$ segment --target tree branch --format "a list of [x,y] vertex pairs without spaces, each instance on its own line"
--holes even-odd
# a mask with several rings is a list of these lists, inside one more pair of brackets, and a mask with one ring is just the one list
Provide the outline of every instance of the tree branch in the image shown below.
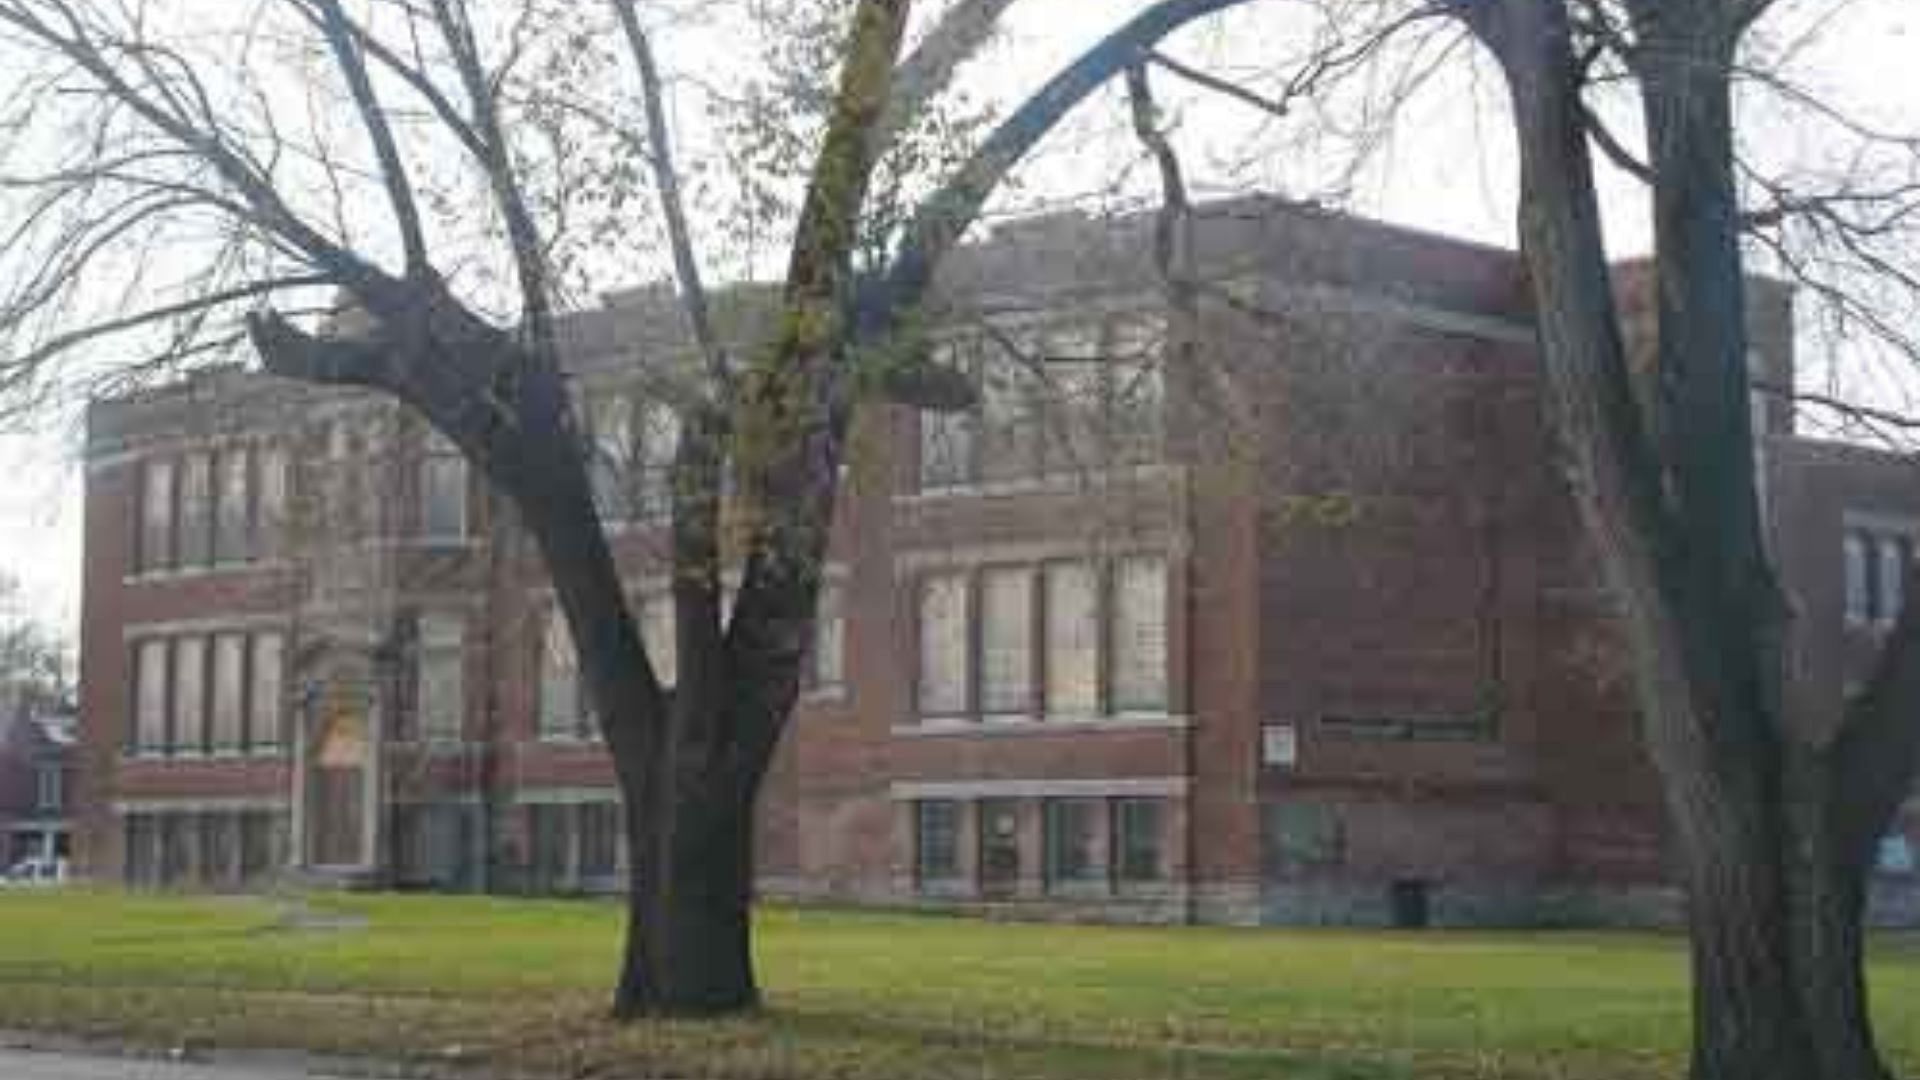
[[1004,13],[1017,0],[960,0],[951,6],[906,59],[896,67],[892,95],[876,136],[881,154],[885,154],[951,83],[957,69],[989,41]]
[[380,165],[383,182],[402,238],[408,277],[418,279],[429,271],[424,232],[405,164],[356,42],[362,36],[356,33],[339,0],[314,0],[321,6],[321,30],[347,85]]
[[[930,288],[937,267],[973,224],[986,201],[1029,150],[1064,117],[1111,78],[1138,61],[1144,51],[1192,21],[1241,5],[1247,0],[1163,0],[1113,32],[1063,69],[1000,125],[956,173],[922,203],[908,225],[900,249],[883,275],[865,284],[859,306],[859,338],[867,342],[889,337]],[[943,386],[953,381],[929,377]]]
[[653,170],[679,286],[682,306],[720,401],[731,399],[731,374],[727,360],[712,324],[710,305],[684,204],[681,181],[674,159],[672,137],[664,113],[662,84],[649,39],[640,22],[632,0],[610,0],[617,14],[640,78],[649,152],[648,157]]

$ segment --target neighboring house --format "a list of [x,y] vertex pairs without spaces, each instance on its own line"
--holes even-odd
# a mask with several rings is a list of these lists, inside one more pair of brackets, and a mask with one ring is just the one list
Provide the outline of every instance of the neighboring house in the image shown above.
[[31,713],[21,708],[10,714],[0,714],[0,875],[23,861],[55,863],[68,858],[71,852],[71,821],[76,718],[70,714]]
[[[766,894],[1067,917],[1235,922],[1492,923],[1643,921],[1673,916],[1658,788],[1637,745],[1623,654],[1544,427],[1527,291],[1514,253],[1250,198],[1204,207],[1196,232],[1206,370],[1160,363],[1167,335],[1146,217],[1019,222],[960,252],[944,277],[935,346],[981,374],[981,408],[952,418],[875,405],[863,414],[837,526],[807,692],[765,784],[757,848]],[[281,873],[398,886],[554,891],[616,889],[625,862],[613,784],[532,544],[453,452],[390,401],[227,370],[94,406],[90,414],[82,669],[83,865],[138,886],[237,888]],[[1887,456],[1795,439],[1789,408],[1757,408],[1771,513],[1806,640],[1798,688],[1825,713],[1856,674],[1920,519],[1920,488]],[[661,552],[673,421],[638,392],[637,377],[689,354],[669,297],[643,289],[567,319],[565,333],[604,514],[662,677],[675,671]],[[1790,383],[1792,328],[1786,291],[1756,282],[1752,341],[1761,371]],[[1912,897],[1911,866],[1888,841],[1888,894]],[[1645,267],[1621,268],[1628,311],[1644,311]],[[1841,610],[1854,572],[1865,592],[1856,626]]]

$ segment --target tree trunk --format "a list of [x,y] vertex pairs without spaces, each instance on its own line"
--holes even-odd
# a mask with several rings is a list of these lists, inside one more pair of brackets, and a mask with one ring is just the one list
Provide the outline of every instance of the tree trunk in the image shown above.
[[1865,853],[1847,840],[1839,811],[1845,792],[1838,783],[1828,755],[1808,747],[1796,747],[1790,770],[1789,812],[1794,842],[1786,853],[1788,920],[1787,942],[1805,1024],[1819,1076],[1833,1080],[1888,1080],[1890,1074],[1878,1052],[1869,1007],[1864,965],[1866,900],[1870,865]]
[[[1699,1080],[1787,1080],[1815,1076],[1812,1050],[1791,963],[1781,826],[1776,801],[1765,796],[1767,763],[1750,761],[1734,765],[1745,782],[1715,783],[1716,778],[1701,778],[1713,788],[1694,791],[1677,824],[1686,876],[1693,985],[1693,1076]],[[1691,784],[1695,777],[1668,777],[1669,786]]]
[[696,1016],[736,1012],[755,1007],[760,999],[750,949],[753,812],[735,783],[666,793],[659,811],[628,810],[628,835],[645,843],[646,854],[636,851],[631,861],[627,940],[613,1009],[616,1018],[629,1019],[645,1015]]

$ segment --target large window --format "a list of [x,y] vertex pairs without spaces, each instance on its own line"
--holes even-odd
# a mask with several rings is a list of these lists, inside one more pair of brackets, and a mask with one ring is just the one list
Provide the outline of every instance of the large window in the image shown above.
[[1050,474],[1067,474],[1156,461],[1162,456],[1163,394],[1158,359],[1159,331],[1143,322],[1102,327],[1063,327],[1041,332],[995,333],[969,338],[944,346],[944,363],[973,372],[980,386],[980,405],[972,412],[954,414],[922,413],[921,480],[924,489],[1012,482]]
[[213,698],[211,728],[211,745],[216,753],[237,753],[242,750],[245,739],[245,707],[247,650],[248,640],[244,634],[220,634],[213,639]]
[[268,559],[282,555],[285,542],[288,508],[289,478],[289,460],[285,448],[276,445],[260,446],[255,457],[254,480],[256,484],[254,553],[257,558]]
[[182,460],[180,478],[178,543],[180,548],[179,559],[182,565],[203,566],[213,563],[213,494],[212,455],[204,452],[188,453]]
[[206,638],[189,636],[177,639],[173,645],[172,717],[173,721],[173,748],[179,752],[198,753],[206,749]]
[[1843,544],[1845,614],[1848,622],[1863,625],[1888,624],[1897,617],[1904,603],[1906,572],[1913,559],[1913,540],[1902,533],[1880,529],[1854,528],[1845,533]]
[[831,691],[841,687],[845,680],[845,625],[843,588],[834,582],[821,585],[817,603],[815,632],[808,670],[810,686],[816,691]]
[[1025,567],[997,567],[984,570],[980,577],[981,631],[980,712],[991,715],[1030,714],[1033,710],[1033,570]]
[[36,787],[35,810],[41,814],[56,815],[61,811],[63,804],[63,767],[57,762],[45,762],[36,766]]
[[279,633],[260,633],[252,637],[249,679],[249,717],[248,746],[256,753],[276,752],[284,741],[284,639]]
[[569,628],[561,614],[555,610],[545,619],[541,655],[541,694],[539,718],[539,735],[543,740],[576,738],[581,732],[583,715],[578,656]]
[[146,461],[141,474],[141,527],[139,549],[139,568],[146,570],[164,569],[174,565],[174,534],[175,464],[170,458]]
[[1049,885],[1068,885],[1098,881],[1105,875],[1098,847],[1098,834],[1102,803],[1093,799],[1049,799],[1044,804],[1046,874]]
[[610,879],[617,873],[618,855],[618,842],[620,833],[619,804],[608,802],[594,802],[580,805],[578,818],[579,848],[578,868],[581,879]]
[[283,544],[288,488],[286,450],[269,444],[232,443],[215,450],[197,450],[176,456],[156,457],[145,462],[140,473],[140,524],[136,556],[137,570],[149,571],[237,564],[277,556]]
[[969,572],[943,572],[922,577],[918,601],[919,711],[923,717],[1016,717],[1036,714],[1055,719],[1164,715],[1170,706],[1168,628],[1169,588],[1165,558],[1138,554],[1110,561],[1062,560],[1023,566],[994,565]]
[[1164,855],[1165,817],[1163,800],[1150,798],[1122,798],[1112,802],[1114,862],[1114,877],[1120,883],[1160,881],[1168,875]]
[[126,885],[139,888],[161,885],[208,887],[230,887],[260,880],[275,871],[284,862],[286,814],[273,810],[243,810],[235,811],[185,811],[126,814],[123,819],[124,855],[123,874]]
[[419,617],[415,679],[416,737],[431,741],[453,741],[462,738],[464,710],[464,621],[459,615],[429,614]]
[[423,539],[438,542],[458,542],[465,538],[467,531],[467,515],[468,477],[466,463],[458,447],[435,431],[426,437],[420,464],[420,534]]
[[1049,715],[1094,715],[1100,711],[1099,678],[1100,628],[1098,578],[1092,563],[1051,563],[1045,569],[1046,594],[1045,705]]
[[214,561],[222,563],[244,562],[251,554],[250,518],[252,511],[250,503],[252,487],[250,454],[245,446],[237,446],[222,453],[218,456],[214,545]]
[[987,799],[977,802],[979,843],[979,876],[982,890],[990,895],[1011,893],[1016,889],[1022,870],[1019,801],[1011,799]]
[[1115,564],[1112,592],[1112,677],[1113,705],[1116,711],[1164,712],[1168,704],[1168,639],[1166,618],[1168,599],[1165,561],[1152,556],[1119,559]]
[[168,719],[169,651],[166,639],[152,639],[140,643],[135,650],[135,718],[133,747],[136,753],[149,754],[166,752],[171,742]]
[[641,399],[629,390],[597,390],[581,412],[586,422],[593,487],[599,512],[606,522],[664,518],[671,509],[671,472],[681,430],[677,415],[657,402]]
[[918,697],[920,713],[924,716],[947,716],[964,714],[968,708],[968,577],[962,573],[926,576],[921,582],[919,597],[919,648]]
[[961,803],[950,800],[923,800],[914,804],[916,833],[916,874],[921,883],[952,881],[961,875],[959,857],[959,835]]

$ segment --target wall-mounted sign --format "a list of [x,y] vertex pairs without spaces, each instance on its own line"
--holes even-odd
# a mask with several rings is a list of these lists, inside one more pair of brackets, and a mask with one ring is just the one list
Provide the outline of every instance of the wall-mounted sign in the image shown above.
[[1291,768],[1297,763],[1298,741],[1296,725],[1289,722],[1269,722],[1262,727],[1261,763],[1266,767]]

